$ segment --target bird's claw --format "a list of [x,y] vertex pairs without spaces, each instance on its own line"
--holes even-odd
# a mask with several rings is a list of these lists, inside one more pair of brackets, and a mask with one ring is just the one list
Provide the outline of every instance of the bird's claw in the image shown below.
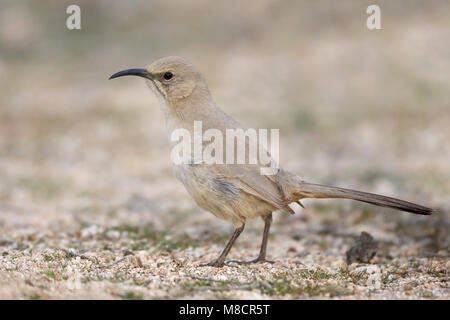
[[207,263],[198,265],[201,267],[205,267],[209,266],[210,267],[222,267],[224,266],[224,262],[223,262],[217,260]]
[[259,258],[259,257],[253,260],[248,261],[244,261],[232,260],[226,263],[235,263],[241,265],[247,265],[259,263],[268,263],[273,264],[276,262],[269,260],[268,260],[264,258]]

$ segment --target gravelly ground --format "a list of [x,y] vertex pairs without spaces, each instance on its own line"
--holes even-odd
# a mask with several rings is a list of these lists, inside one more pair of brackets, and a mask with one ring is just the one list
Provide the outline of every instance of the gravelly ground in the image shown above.
[[[5,2],[0,13],[0,97],[0,299],[73,299],[240,298],[449,299],[450,195],[450,51],[448,42],[450,25],[448,1],[437,1],[427,5],[412,1],[405,7],[383,1],[384,30],[370,34],[360,23],[365,4],[359,1],[336,5],[279,4],[265,0],[252,7],[201,3],[203,9],[218,13],[215,20],[197,16],[197,9],[187,10],[187,2],[125,5],[114,2],[82,2],[85,21],[82,32],[76,33],[54,27],[62,22],[46,2]],[[204,72],[218,105],[249,126],[280,129],[281,165],[308,180],[387,194],[442,209],[430,218],[339,200],[305,201],[306,210],[297,207],[295,216],[276,213],[267,251],[274,264],[244,265],[229,264],[221,269],[197,266],[216,258],[232,231],[231,226],[198,209],[171,173],[163,120],[156,101],[141,81],[134,79],[113,83],[105,80],[111,73],[127,67],[141,67],[155,58],[170,54],[186,55]],[[262,221],[250,221],[230,254],[230,259],[248,260],[257,256],[263,228]],[[371,262],[346,265],[346,254],[363,230],[373,236],[379,247]]]
[[[200,225],[180,234],[157,230],[152,225],[142,226],[125,224],[112,227],[97,224],[87,225],[75,221],[69,222],[71,231],[60,231],[67,228],[57,226],[56,231],[20,227],[5,233],[12,242],[2,239],[0,282],[3,298],[28,298],[37,299],[60,298],[140,299],[169,298],[237,298],[248,299],[281,298],[392,298],[396,299],[423,298],[449,299],[448,274],[450,264],[448,260],[448,226],[444,226],[437,218],[432,221],[424,219],[393,226],[372,217],[352,228],[352,232],[345,231],[343,227],[334,227],[340,224],[354,224],[354,220],[363,219],[363,214],[356,212],[351,213],[344,223],[337,221],[321,221],[314,216],[318,213],[308,209],[297,218],[292,217],[276,222],[269,245],[269,256],[276,262],[253,265],[238,265],[232,262],[220,269],[197,266],[216,257],[228,235],[224,230]],[[356,263],[346,265],[345,253],[353,244],[357,235],[356,230],[370,230],[378,240],[378,252],[370,264]],[[254,223],[242,237],[230,256],[231,261],[253,258],[258,253],[259,231]],[[422,230],[412,238],[408,234],[415,228]],[[385,228],[373,228],[383,224]]]

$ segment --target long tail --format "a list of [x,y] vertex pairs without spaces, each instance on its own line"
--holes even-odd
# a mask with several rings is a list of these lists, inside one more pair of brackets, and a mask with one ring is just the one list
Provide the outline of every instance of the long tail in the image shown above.
[[430,215],[434,210],[417,204],[386,196],[370,193],[355,190],[323,185],[304,182],[300,182],[296,187],[293,196],[298,199],[305,198],[342,198],[351,199],[376,205],[391,208],[422,215]]

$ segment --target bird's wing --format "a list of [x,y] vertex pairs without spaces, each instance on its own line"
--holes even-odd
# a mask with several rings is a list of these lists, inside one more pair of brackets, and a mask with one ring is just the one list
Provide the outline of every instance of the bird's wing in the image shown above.
[[237,187],[243,191],[272,205],[277,208],[290,213],[295,213],[289,206],[282,191],[278,186],[277,181],[270,176],[268,176],[261,174],[260,167],[259,165],[244,165],[212,165],[211,169],[215,171],[218,176],[222,179],[234,184]]
[[[292,213],[295,213],[288,205],[289,203],[284,195],[282,188],[280,188],[276,177],[263,175],[261,172],[261,168],[270,166],[261,164],[260,153],[256,157],[259,164],[219,164],[209,165],[209,170],[215,171],[215,175],[233,184],[245,192],[272,205],[276,208]],[[219,128],[223,133],[228,129],[237,129],[248,130],[231,117],[218,108],[214,111],[216,116],[212,122],[204,121],[203,125],[205,130],[209,128]],[[247,155],[249,154],[249,146],[250,140],[247,139],[244,146],[235,146],[235,154],[240,151]],[[258,142],[258,148],[262,147]],[[223,153],[226,154],[226,148]]]

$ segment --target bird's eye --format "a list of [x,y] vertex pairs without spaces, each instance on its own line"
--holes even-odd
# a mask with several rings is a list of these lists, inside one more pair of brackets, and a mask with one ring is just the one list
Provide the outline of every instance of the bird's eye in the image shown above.
[[173,76],[174,75],[170,72],[165,72],[163,76],[165,80],[170,80]]

